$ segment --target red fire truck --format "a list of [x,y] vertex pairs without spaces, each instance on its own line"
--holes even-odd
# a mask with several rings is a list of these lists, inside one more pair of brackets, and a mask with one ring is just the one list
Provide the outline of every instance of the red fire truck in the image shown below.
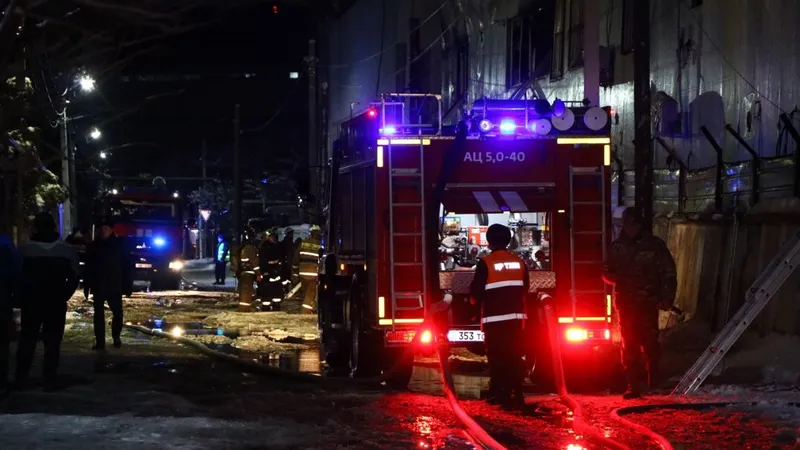
[[162,187],[125,187],[112,189],[98,204],[97,214],[109,217],[113,220],[115,234],[123,239],[132,257],[134,280],[149,281],[153,290],[171,290],[180,288],[182,279],[184,234],[183,209],[183,200],[178,192],[171,192]]
[[[357,374],[372,375],[393,365],[418,332],[420,345],[432,345],[436,340],[482,352],[483,334],[478,323],[479,313],[468,297],[476,259],[487,252],[480,232],[493,223],[503,223],[515,231],[511,248],[529,263],[531,307],[535,308],[542,292],[550,295],[563,330],[565,361],[576,360],[585,367],[588,356],[613,351],[611,295],[600,277],[611,236],[610,217],[610,109],[542,100],[477,100],[467,118],[456,127],[441,127],[441,97],[422,94],[387,94],[363,113],[344,123],[333,152],[327,210],[328,217],[319,293],[320,321],[328,364],[347,366]],[[445,330],[419,329],[431,305],[442,300],[445,293],[453,294]],[[410,102],[415,112],[434,110],[429,125],[403,123]],[[398,372],[397,384],[408,383],[412,361],[406,361],[406,369]],[[427,98],[435,107],[427,109],[421,106]],[[531,322],[536,322],[536,311],[531,310]],[[458,264],[447,264],[451,256]]]

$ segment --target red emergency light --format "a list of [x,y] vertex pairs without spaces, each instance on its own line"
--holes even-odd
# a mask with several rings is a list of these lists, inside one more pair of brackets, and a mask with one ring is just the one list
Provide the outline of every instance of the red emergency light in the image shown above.
[[377,110],[373,109],[369,109],[367,112],[367,116],[370,118],[374,118],[378,116]]
[[[599,332],[601,330],[592,330],[592,332],[584,328],[571,327],[566,329],[565,333],[565,337],[568,342],[576,343],[585,341],[590,339],[600,339]],[[602,339],[610,340],[611,336],[610,329],[604,329],[602,332]]]

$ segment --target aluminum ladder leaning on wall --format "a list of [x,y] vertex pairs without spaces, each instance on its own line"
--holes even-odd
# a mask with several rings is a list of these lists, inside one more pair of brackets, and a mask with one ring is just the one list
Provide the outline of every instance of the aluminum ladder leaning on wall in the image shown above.
[[781,248],[769,265],[753,283],[747,292],[744,304],[736,314],[717,335],[714,340],[702,355],[683,377],[671,394],[672,396],[691,394],[699,387],[763,309],[779,290],[787,279],[796,269],[800,263],[800,230],[798,230]]

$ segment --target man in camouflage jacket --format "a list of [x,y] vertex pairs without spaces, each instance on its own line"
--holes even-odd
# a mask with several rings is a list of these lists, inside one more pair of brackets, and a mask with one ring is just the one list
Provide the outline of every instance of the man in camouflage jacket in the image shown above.
[[641,397],[644,372],[643,355],[646,363],[648,382],[651,388],[657,385],[658,365],[661,354],[658,338],[658,310],[670,310],[674,303],[677,287],[677,276],[675,263],[664,241],[642,228],[642,220],[633,208],[626,208],[622,215],[622,228],[618,238],[613,242],[604,273],[604,280],[615,287],[615,302],[623,342],[622,359],[629,388],[623,396],[627,399]]

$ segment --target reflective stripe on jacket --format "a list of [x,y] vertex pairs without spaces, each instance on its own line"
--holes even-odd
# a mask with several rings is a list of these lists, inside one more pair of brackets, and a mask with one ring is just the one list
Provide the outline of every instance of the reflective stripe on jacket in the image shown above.
[[497,250],[488,255],[480,261],[477,267],[471,288],[472,295],[481,306],[482,314],[481,323],[487,323],[527,319],[525,299],[529,284],[527,267],[519,257],[505,250]]

